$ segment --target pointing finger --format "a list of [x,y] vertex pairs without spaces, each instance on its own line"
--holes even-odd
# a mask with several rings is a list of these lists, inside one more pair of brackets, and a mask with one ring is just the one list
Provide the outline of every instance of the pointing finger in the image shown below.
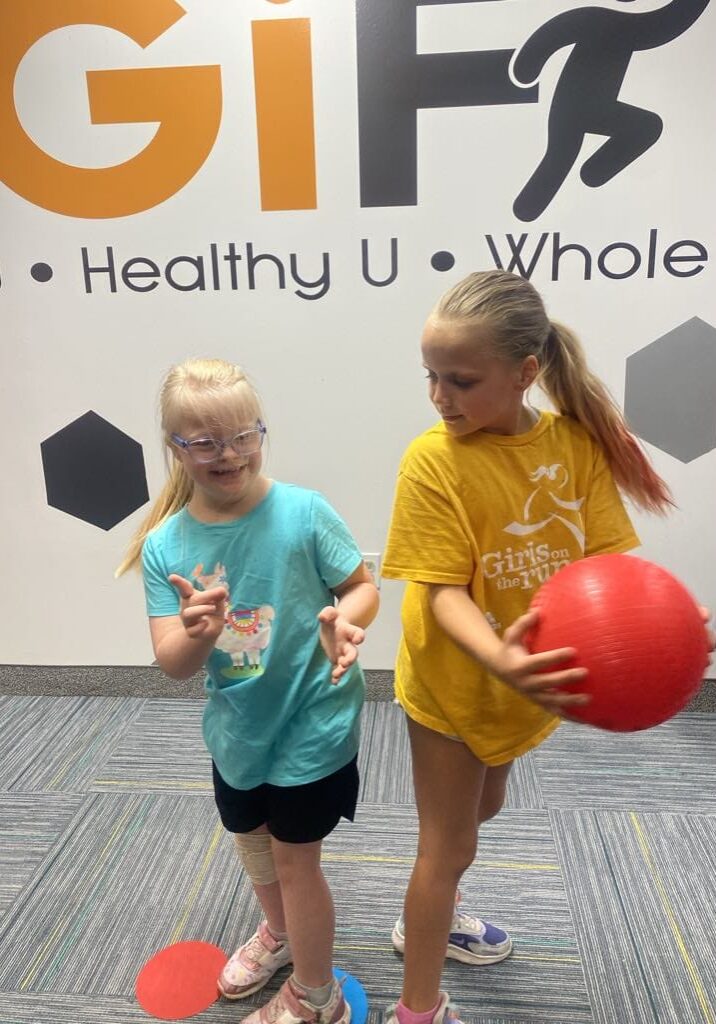
[[175,587],[179,594],[184,599],[189,599],[195,591],[195,589],[190,581],[177,574],[172,574],[168,576],[169,582]]

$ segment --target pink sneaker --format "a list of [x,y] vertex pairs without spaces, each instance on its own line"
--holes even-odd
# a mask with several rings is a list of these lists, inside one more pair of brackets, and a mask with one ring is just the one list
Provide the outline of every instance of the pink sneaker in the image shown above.
[[262,988],[278,970],[292,961],[292,957],[289,944],[275,939],[264,920],[250,939],[235,951],[226,964],[217,982],[219,990],[226,999],[235,1000],[247,997]]
[[[432,1024],[462,1024],[447,992],[441,991],[437,1008],[432,1020]],[[385,1024],[402,1024],[402,1020],[410,1019],[411,1011],[397,1003],[387,1007],[385,1018]]]
[[319,1009],[306,1002],[305,994],[290,977],[270,1001],[245,1018],[242,1024],[350,1024],[351,1012],[349,1004],[344,1000],[341,985],[334,981],[331,996],[327,1005]]

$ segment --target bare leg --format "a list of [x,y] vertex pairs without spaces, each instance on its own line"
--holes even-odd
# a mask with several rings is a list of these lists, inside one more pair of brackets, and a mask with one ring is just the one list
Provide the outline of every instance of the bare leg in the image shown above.
[[254,884],[254,890],[261,906],[269,928],[276,937],[286,933],[286,924],[283,906],[283,902],[280,882],[277,881],[268,885],[260,885]]
[[474,859],[477,841],[478,812],[487,769],[464,745],[425,728],[408,719],[408,729],[411,744],[416,801],[420,824],[418,852],[405,899],[405,963],[402,1003],[414,1012],[427,1012],[438,1003],[441,976],[459,880]]
[[503,807],[505,798],[508,778],[514,761],[512,761],[500,766],[487,766],[478,811],[478,843],[479,841],[479,827],[486,821],[496,816]]
[[273,838],[274,859],[279,877],[287,930],[293,956],[295,975],[302,985],[312,988],[319,988],[331,982],[335,918],[332,897],[320,865],[321,843],[294,844],[284,843]]
[[478,809],[478,825],[496,816],[502,808],[504,802],[508,778],[514,761],[511,761],[499,766],[487,766]]

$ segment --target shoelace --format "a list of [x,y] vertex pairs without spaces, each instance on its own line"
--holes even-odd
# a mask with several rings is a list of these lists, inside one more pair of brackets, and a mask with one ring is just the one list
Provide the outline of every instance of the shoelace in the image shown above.
[[485,924],[479,919],[460,912],[459,910],[456,910],[455,918],[460,924],[464,924],[471,930],[475,932],[478,937],[482,937],[486,930]]
[[484,922],[480,919],[471,916],[460,911],[460,906],[462,899],[461,890],[457,890],[456,895],[454,920],[466,922],[468,927],[473,930],[481,936],[485,934],[486,928]]

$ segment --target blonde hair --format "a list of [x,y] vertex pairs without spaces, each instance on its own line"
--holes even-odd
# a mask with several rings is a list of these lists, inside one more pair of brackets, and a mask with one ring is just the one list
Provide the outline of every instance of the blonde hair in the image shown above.
[[443,295],[431,314],[433,320],[478,321],[486,323],[493,335],[493,346],[497,355],[519,361],[532,354],[538,360],[539,370],[536,380],[559,412],[579,421],[603,450],[618,487],[642,509],[663,514],[674,504],[668,486],[655,471],[636,437],[629,429],[622,413],[604,384],[589,370],[581,343],[567,327],[549,320],[542,299],[532,284],[524,278],[503,270],[471,273]]
[[[187,420],[218,427],[225,421],[230,427],[236,420],[237,412],[246,413],[249,420],[263,419],[258,395],[242,369],[238,366],[219,359],[190,359],[173,367],[166,376],[160,392],[160,405],[161,423],[167,454],[172,444],[171,435],[180,430]],[[169,465],[168,478],[159,496],[132,539],[124,559],[115,572],[116,578],[140,564],[143,544],[148,534],[189,502],[193,493],[193,483],[179,460],[174,457]]]

